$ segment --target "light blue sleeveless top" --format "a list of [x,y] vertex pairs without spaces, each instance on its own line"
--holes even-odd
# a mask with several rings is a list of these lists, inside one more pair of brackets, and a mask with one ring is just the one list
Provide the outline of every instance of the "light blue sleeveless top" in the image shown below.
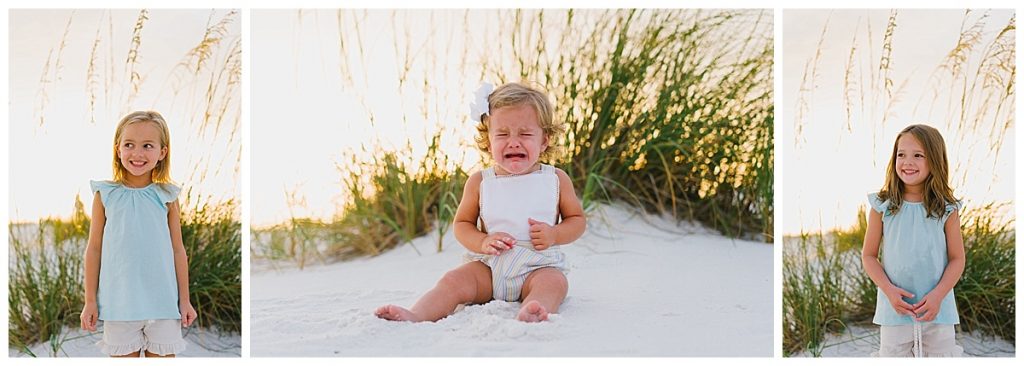
[[180,188],[171,184],[154,183],[142,188],[132,188],[110,181],[90,181],[92,192],[99,192],[106,216],[102,240],[102,249],[97,300],[99,320],[126,321],[163,319],[179,319],[177,282],[168,222],[168,209],[167,204],[177,199]]
[[[937,285],[948,263],[946,239],[944,229],[945,222],[953,211],[960,209],[960,203],[948,204],[942,217],[928,217],[923,203],[904,201],[897,213],[893,214],[888,210],[890,201],[879,201],[877,192],[868,195],[869,202],[873,210],[882,214],[883,232],[880,259],[886,274],[893,284],[914,294],[914,298],[904,298],[910,304],[915,304]],[[873,323],[887,326],[913,324],[914,320],[910,316],[897,314],[883,292],[879,290],[877,294],[876,309]],[[932,324],[960,324],[953,289],[941,301],[939,313]]]

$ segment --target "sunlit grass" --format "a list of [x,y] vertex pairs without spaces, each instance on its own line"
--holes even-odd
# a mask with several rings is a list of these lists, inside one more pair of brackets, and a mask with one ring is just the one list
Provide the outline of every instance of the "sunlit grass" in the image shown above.
[[[875,311],[877,288],[863,270],[860,257],[866,220],[850,228],[825,233],[807,234],[785,239],[783,261],[783,348],[786,355],[806,351],[817,357],[826,345],[824,341],[826,334],[842,332],[850,323],[870,323]],[[992,218],[996,206],[988,206],[965,213],[962,224],[967,261],[963,275],[954,290],[962,331],[977,331],[1012,341],[1015,339],[1015,240],[1013,224],[996,224]],[[865,219],[863,207],[858,216]]]
[[[494,70],[503,81],[534,80],[555,94],[557,119],[566,122],[569,131],[561,143],[568,153],[557,163],[570,174],[585,201],[625,201],[653,212],[668,214],[681,220],[697,220],[732,237],[755,237],[770,242],[773,236],[773,115],[772,84],[773,52],[770,12],[744,11],[620,11],[570,13],[561,26],[570,30],[581,18],[595,21],[599,25],[590,33],[565,32],[559,42],[561,53],[552,58],[542,50],[513,48],[511,57],[522,66],[521,75],[502,75],[499,68]],[[545,13],[518,15],[512,33],[542,34]]]
[[[519,11],[466,11],[465,19],[493,18],[496,29],[476,29],[465,34],[511,40],[510,46],[487,42],[481,51],[481,75],[461,75],[468,83],[526,81],[548,91],[555,103],[555,119],[568,126],[568,132],[553,143],[565,153],[550,163],[567,171],[586,208],[600,202],[624,202],[647,211],[701,222],[729,236],[773,240],[773,181],[772,18],[770,12],[752,11],[620,10]],[[384,149],[372,143],[364,145],[364,153],[339,164],[345,202],[331,222],[299,218],[253,234],[262,241],[251,250],[263,258],[289,257],[301,265],[309,258],[345,258],[356,255],[375,255],[434,229],[443,234],[458,203],[467,173],[462,166],[488,166],[488,160],[464,162],[446,154],[441,139],[458,126],[465,112],[439,108],[452,92],[433,79],[447,80],[468,64],[477,62],[465,47],[461,53],[436,53],[451,41],[442,32],[425,45],[412,44],[411,13],[393,12],[390,19],[406,37],[393,40],[398,64],[398,93],[413,89],[425,97],[413,120],[438,121],[425,153],[410,148]],[[341,63],[344,87],[358,89],[365,39],[357,37],[363,13],[338,12],[339,23]],[[377,123],[380,113],[369,110],[367,123]],[[471,139],[458,144],[464,150],[475,149]]]
[[[66,340],[65,327],[79,327],[79,313],[83,306],[83,257],[88,237],[90,220],[80,199],[76,199],[74,212],[70,218],[49,218],[40,220],[38,224],[10,224],[9,275],[9,346],[24,351],[36,343],[45,342],[49,344],[53,356],[61,355],[59,346]],[[241,328],[241,247],[240,224],[233,214],[235,202],[221,204],[204,204],[198,207],[184,207],[182,221],[182,236],[189,259],[190,287],[191,300],[198,314],[197,327],[227,332],[238,332]]]

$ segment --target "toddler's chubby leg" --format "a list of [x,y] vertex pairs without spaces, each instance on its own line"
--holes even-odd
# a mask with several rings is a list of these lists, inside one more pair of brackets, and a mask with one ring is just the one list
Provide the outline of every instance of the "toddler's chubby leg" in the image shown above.
[[422,296],[411,309],[406,309],[396,305],[385,305],[376,310],[375,315],[383,319],[397,321],[436,321],[450,315],[458,305],[469,303],[485,303],[491,300],[492,294],[491,272],[489,267],[478,261],[472,261],[448,272],[439,280],[435,287]]
[[522,289],[522,305],[516,319],[526,322],[538,322],[547,320],[549,313],[556,313],[560,305],[566,296],[568,288],[568,283],[564,274],[556,268],[546,267],[535,270],[527,276]]

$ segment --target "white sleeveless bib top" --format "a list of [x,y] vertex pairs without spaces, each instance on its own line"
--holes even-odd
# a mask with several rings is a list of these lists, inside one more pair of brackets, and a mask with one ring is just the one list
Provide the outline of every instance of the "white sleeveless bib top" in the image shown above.
[[492,269],[492,295],[494,299],[512,302],[520,301],[522,287],[528,275],[537,269],[549,267],[557,269],[566,274],[569,270],[564,254],[556,244],[542,251],[534,251],[529,232],[529,218],[552,225],[557,223],[559,195],[558,178],[553,167],[541,164],[541,169],[535,172],[522,175],[496,176],[492,167],[484,171],[480,191],[480,217],[487,233],[505,232],[517,239],[516,246],[500,255],[486,255],[469,253],[463,258],[467,261],[479,260]]
[[536,172],[520,175],[497,176],[492,167],[482,171],[483,177],[480,188],[480,216],[487,233],[506,232],[518,240],[517,245],[531,246],[528,219],[544,222],[553,226],[558,223],[559,183],[554,167],[548,165],[541,165],[541,169]]

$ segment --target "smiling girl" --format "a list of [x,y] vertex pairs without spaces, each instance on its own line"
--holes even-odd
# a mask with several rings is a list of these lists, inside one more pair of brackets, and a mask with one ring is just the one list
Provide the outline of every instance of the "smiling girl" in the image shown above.
[[103,338],[98,344],[103,352],[111,356],[138,357],[144,353],[148,357],[172,357],[186,348],[180,328],[189,326],[197,315],[189,300],[188,264],[181,233],[180,210],[177,198],[180,188],[170,183],[170,150],[168,125],[158,112],[140,111],[127,114],[117,126],[113,143],[113,181],[91,181],[94,194],[90,231],[85,257],[84,299],[85,304],[81,314],[81,328],[96,332],[98,320],[103,320]]
[[[880,348],[877,355],[888,357],[927,356],[960,356],[963,349],[956,344],[954,327],[959,321],[953,289],[965,269],[965,253],[959,218],[960,205],[948,183],[948,164],[944,142],[937,129],[924,125],[911,125],[900,132],[894,145],[882,190],[869,195],[870,211],[862,256],[864,270],[878,288],[874,323],[880,325]],[[879,255],[884,242],[884,251]]]

